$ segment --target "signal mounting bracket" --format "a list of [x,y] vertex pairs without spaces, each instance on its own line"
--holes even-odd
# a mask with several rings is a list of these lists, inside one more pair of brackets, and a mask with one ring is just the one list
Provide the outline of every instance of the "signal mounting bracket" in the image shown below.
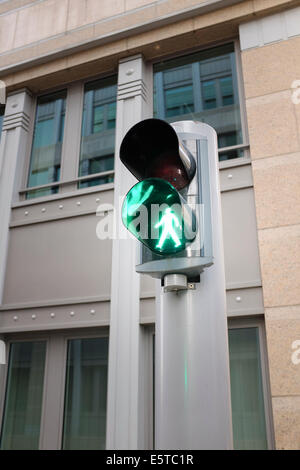
[[172,292],[176,292],[184,290],[188,290],[189,286],[188,287],[188,282],[187,275],[183,274],[167,274],[164,278],[164,291],[165,293]]

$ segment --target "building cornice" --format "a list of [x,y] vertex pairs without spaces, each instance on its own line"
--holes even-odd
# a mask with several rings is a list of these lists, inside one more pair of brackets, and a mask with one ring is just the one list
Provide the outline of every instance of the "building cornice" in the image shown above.
[[[114,19],[114,17],[80,27],[43,40],[43,43],[50,42],[54,40],[57,42],[61,37],[62,40],[62,47],[57,47],[49,52],[42,54],[38,54],[27,59],[21,60],[16,63],[2,67],[0,67],[0,77],[49,62],[52,60],[61,59],[70,55],[120,40],[176,23],[209,13],[217,10],[235,5],[239,3],[244,3],[244,0],[206,0],[200,4],[183,10],[178,11],[125,28],[116,30],[102,35],[85,40],[81,40],[73,43],[68,46],[63,45],[63,40],[67,36],[76,38],[79,32],[83,31]],[[13,49],[0,55],[0,58],[25,49],[36,48],[37,43],[32,43],[21,48]],[[129,11],[128,15],[132,14]]]

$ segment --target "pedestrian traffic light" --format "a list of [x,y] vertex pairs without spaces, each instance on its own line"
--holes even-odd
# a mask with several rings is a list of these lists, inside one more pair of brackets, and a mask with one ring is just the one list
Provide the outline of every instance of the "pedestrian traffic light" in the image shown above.
[[196,233],[196,218],[194,213],[186,207],[186,202],[176,189],[167,181],[160,178],[148,178],[134,185],[126,196],[122,209],[122,220],[127,229],[140,241],[147,247],[155,253],[163,255],[168,255],[176,253],[186,249],[187,245],[195,239]]
[[[120,158],[123,163],[139,182],[132,187],[125,197],[122,208],[122,219],[125,226],[142,244],[140,264],[136,267],[137,272],[150,274],[154,277],[162,278],[166,273],[184,273],[190,276],[195,276],[206,266],[212,264],[209,228],[209,185],[202,179],[208,176],[207,152],[205,148],[206,138],[191,132],[183,132],[179,139],[178,123],[171,125],[159,119],[146,119],[133,126],[126,134],[120,146]],[[198,123],[192,123],[199,134]],[[202,211],[204,201],[206,210]]]
[[152,252],[162,255],[169,255],[183,251],[196,237],[196,217],[192,210],[188,210],[186,203],[179,191],[187,187],[195,173],[196,167],[194,158],[181,142],[179,143],[176,133],[168,123],[157,119],[148,119],[137,124],[127,133],[121,145],[120,152],[120,159],[126,166],[140,181],[128,193],[123,204],[122,213],[123,222],[127,229]]

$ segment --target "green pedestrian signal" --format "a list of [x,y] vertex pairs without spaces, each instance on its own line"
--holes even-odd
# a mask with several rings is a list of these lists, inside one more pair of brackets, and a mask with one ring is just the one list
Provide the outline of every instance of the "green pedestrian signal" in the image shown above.
[[160,119],[153,118],[140,121],[128,130],[120,145],[120,160],[137,181],[125,197],[122,208],[122,221],[129,232],[141,242],[136,267],[138,273],[147,274],[160,279],[169,274],[186,274],[191,279],[196,279],[203,270],[213,264],[212,243],[212,212],[211,191],[215,191],[215,187],[211,188],[211,168],[218,156],[216,132],[206,124],[193,121],[181,121],[170,124]]
[[126,196],[122,209],[122,219],[125,226],[135,237],[154,253],[162,255],[171,255],[184,250],[195,239],[197,230],[196,218],[194,213],[179,193],[168,181],[158,178],[149,178],[140,182],[133,186]]
[[181,242],[178,235],[176,232],[176,228],[181,228],[179,221],[177,217],[172,210],[172,208],[168,207],[164,211],[160,220],[154,227],[156,228],[163,227],[163,229],[158,241],[156,248],[162,249],[165,243],[168,238],[173,241],[175,249],[182,245],[182,240]]

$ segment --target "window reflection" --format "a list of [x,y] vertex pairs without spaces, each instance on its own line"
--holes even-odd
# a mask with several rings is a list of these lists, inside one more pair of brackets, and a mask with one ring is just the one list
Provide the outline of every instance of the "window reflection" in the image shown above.
[[[154,116],[172,122],[183,120],[195,120],[206,123],[215,128],[218,134],[219,148],[231,147],[243,143],[243,138],[238,94],[234,48],[231,44],[184,57],[163,62],[154,66]],[[226,160],[243,156],[243,152],[239,150],[232,150],[221,155],[220,160]]]
[[36,450],[39,446],[39,441],[44,374],[46,347],[46,342],[20,342],[11,344],[10,356],[8,370],[8,376],[3,424],[1,440],[1,449],[12,450]]
[[[38,98],[34,131],[29,175],[28,182],[28,187],[33,187],[59,181],[60,177],[61,159],[64,130],[66,102],[66,90],[61,92],[45,96]],[[27,199],[42,196],[58,192],[56,187],[27,192]]]
[[[114,150],[116,115],[116,96],[117,90],[116,77],[112,77],[87,84],[85,88],[82,127],[81,149],[80,153],[79,172],[80,177],[113,170],[114,166]],[[113,176],[112,174],[78,183],[80,188],[113,182]]]
[[179,87],[165,91],[166,105],[166,113],[167,117],[178,116],[176,115],[192,113],[194,110],[193,97],[192,86],[188,85],[190,86]]
[[242,328],[238,329],[229,329],[230,366],[232,407],[232,412],[234,443],[235,450],[263,450],[268,448],[265,415],[260,354],[259,333],[258,328]]
[[65,406],[63,442],[63,448],[72,450],[94,450],[105,449],[106,435],[106,408],[107,386],[108,350],[108,338],[95,338],[91,339],[77,339],[68,341],[68,351],[66,385]]

